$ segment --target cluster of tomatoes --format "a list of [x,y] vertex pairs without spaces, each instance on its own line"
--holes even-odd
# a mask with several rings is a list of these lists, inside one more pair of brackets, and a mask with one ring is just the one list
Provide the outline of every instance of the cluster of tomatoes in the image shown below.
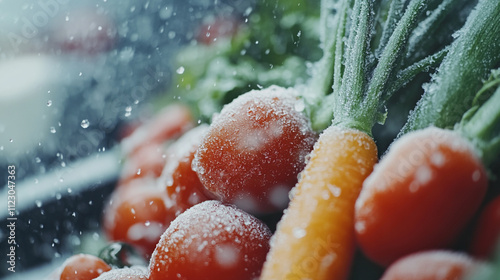
[[121,279],[124,275],[140,279],[254,279],[259,276],[270,245],[271,232],[267,225],[255,216],[281,212],[288,204],[288,194],[296,183],[299,172],[304,168],[306,156],[310,153],[317,138],[304,114],[296,110],[295,95],[277,88],[260,91],[254,91],[239,97],[215,116],[210,126],[205,124],[195,125],[190,111],[182,105],[173,105],[166,108],[150,121],[141,125],[121,142],[126,156],[119,181],[104,210],[103,228],[109,240],[125,242],[135,247],[149,262],[149,269],[112,269],[101,260],[87,255],[78,255],[67,260],[60,271],[60,279],[92,279],[100,275],[100,279]]

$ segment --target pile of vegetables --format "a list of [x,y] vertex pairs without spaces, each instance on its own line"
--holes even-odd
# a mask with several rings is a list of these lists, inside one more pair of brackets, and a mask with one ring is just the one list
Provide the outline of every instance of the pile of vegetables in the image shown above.
[[[122,141],[125,157],[124,171],[104,213],[103,228],[109,239],[130,244],[134,250],[106,250],[101,258],[117,257],[108,265],[99,260],[76,263],[79,258],[93,258],[85,254],[71,258],[52,276],[56,279],[243,279],[496,279],[500,276],[500,196],[497,182],[500,146],[500,3],[496,0],[377,0],[322,0],[319,7],[309,1],[290,1],[282,7],[263,0],[247,15],[247,23],[235,23],[234,19],[219,19],[213,22],[215,38],[209,35],[179,55],[178,82],[169,94],[175,98],[152,120],[143,124]],[[286,35],[298,36],[310,32],[290,51]],[[145,262],[132,263],[129,258],[135,249]],[[198,67],[189,67],[189,60],[196,61]],[[74,271],[72,278],[67,278],[67,270]],[[322,57],[315,54],[318,45]]]

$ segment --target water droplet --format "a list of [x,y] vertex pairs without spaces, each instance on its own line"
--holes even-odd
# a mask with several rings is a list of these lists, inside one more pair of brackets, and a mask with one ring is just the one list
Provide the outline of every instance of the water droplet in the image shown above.
[[40,200],[36,200],[35,203],[38,208],[42,207],[43,204],[42,203]]
[[47,102],[47,106],[50,107],[52,104],[52,100],[48,100]]
[[81,121],[81,127],[85,129],[89,127],[90,123],[88,119],[85,119]]
[[50,132],[54,134],[55,132],[56,134],[56,130],[55,127],[50,127]]
[[127,106],[125,109],[125,117],[129,117],[131,114],[132,108],[131,106]]
[[185,68],[181,66],[182,67],[179,67],[176,71],[176,73],[181,74],[183,74],[185,70]]
[[40,163],[41,161],[42,160],[38,157],[35,157],[35,161],[36,163]]
[[9,143],[10,141],[12,144],[13,140],[14,139],[9,139]]

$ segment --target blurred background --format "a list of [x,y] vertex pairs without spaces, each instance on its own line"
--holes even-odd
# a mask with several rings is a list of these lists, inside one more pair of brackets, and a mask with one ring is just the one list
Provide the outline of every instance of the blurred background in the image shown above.
[[99,222],[104,198],[112,191],[120,166],[120,153],[114,148],[123,136],[124,127],[148,118],[169,99],[177,98],[167,92],[177,70],[171,60],[183,46],[196,44],[204,27],[215,18],[230,16],[238,19],[252,5],[252,1],[164,0],[126,0],[122,1],[102,0],[73,1],[69,0],[0,0],[0,184],[1,210],[0,250],[1,254],[0,277],[8,273],[5,258],[8,249],[7,238],[7,166],[15,166],[17,227],[16,278],[29,279],[24,273],[45,264],[61,261],[77,247],[83,245],[85,237],[96,244],[100,238]]

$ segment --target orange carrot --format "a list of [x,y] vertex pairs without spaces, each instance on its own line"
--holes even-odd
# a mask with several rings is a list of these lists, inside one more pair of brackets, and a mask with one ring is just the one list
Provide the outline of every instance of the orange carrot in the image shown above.
[[[355,249],[354,220],[354,205],[366,177],[370,174],[377,159],[377,149],[371,134],[372,128],[381,115],[379,111],[383,106],[383,98],[387,93],[385,85],[398,60],[399,55],[403,50],[416,19],[424,7],[423,0],[412,0],[397,25],[372,72],[365,67],[370,59],[367,55],[370,45],[374,9],[372,1],[355,0],[351,9],[349,1],[340,1],[340,7],[337,13],[334,41],[326,44],[335,46],[335,64],[333,68],[333,124],[324,130],[315,146],[310,158],[292,194],[290,204],[279,224],[271,242],[271,248],[262,271],[261,280],[298,279],[309,279],[320,280],[348,278]],[[346,14],[351,14],[350,24],[347,24]],[[347,33],[349,34],[347,41],[342,37]],[[343,41],[347,43],[344,55]],[[349,32],[345,30],[349,26]]]
[[296,188],[296,192],[272,242],[272,249],[267,258],[261,280],[268,279],[331,279],[333,274],[337,280],[347,278],[355,247],[354,232],[354,204],[364,180],[372,170],[377,158],[377,149],[372,138],[367,134],[355,129],[343,129],[336,126],[331,126],[322,133],[315,147],[310,160],[306,167]]

